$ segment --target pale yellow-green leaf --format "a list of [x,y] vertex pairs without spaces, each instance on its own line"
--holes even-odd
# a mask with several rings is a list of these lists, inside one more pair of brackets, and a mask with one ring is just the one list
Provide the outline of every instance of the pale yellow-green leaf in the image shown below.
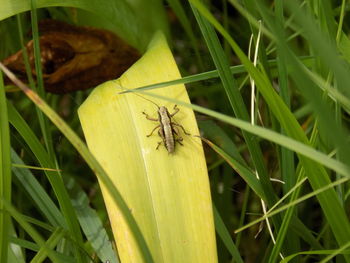
[[[179,129],[184,146],[176,145],[174,154],[169,154],[163,145],[156,151],[156,146],[161,139],[156,132],[150,137],[146,137],[158,123],[146,119],[142,112],[144,111],[152,117],[157,118],[157,107],[149,101],[134,94],[118,94],[124,90],[180,78],[179,72],[171,52],[162,33],[157,33],[150,44],[147,53],[117,80],[108,82],[97,87],[79,109],[79,115],[88,146],[91,151],[104,168],[125,199],[145,238],[155,262],[217,262],[215,235],[209,184],[205,159],[200,139],[186,135]],[[103,185],[101,186],[119,253],[122,262],[143,262],[134,239],[122,215]],[[199,135],[198,129],[193,111],[188,108],[180,107],[180,111],[174,116],[174,120],[181,125],[192,135]],[[189,102],[188,95],[183,84],[153,91],[157,94]],[[148,96],[146,97],[160,105],[165,105],[172,113],[174,104]]]

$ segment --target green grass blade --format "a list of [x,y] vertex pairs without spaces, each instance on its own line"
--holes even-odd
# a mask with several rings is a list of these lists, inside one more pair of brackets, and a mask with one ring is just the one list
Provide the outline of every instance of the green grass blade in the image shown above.
[[[249,116],[242,98],[239,92],[238,86],[233,77],[230,71],[228,62],[215,32],[211,25],[201,16],[195,8],[193,8],[193,12],[195,15],[199,25],[217,69],[227,96],[234,111],[237,117],[244,120],[248,120]],[[252,137],[250,134],[243,132],[244,137],[252,159],[259,175],[261,185],[264,192],[265,199],[268,204],[272,205],[276,199],[272,186],[268,177],[265,165],[264,166],[261,150],[257,142]]]
[[[269,79],[272,79],[270,68],[268,67],[267,60],[267,49],[266,49],[264,41],[257,41],[259,33],[260,31],[260,34],[263,29],[265,30],[265,28],[262,22],[260,16],[257,20],[256,18],[257,23],[257,29],[253,23],[251,23],[256,21],[254,20],[248,20],[252,34],[253,38],[252,46],[256,47],[258,43],[258,45],[257,50],[258,48],[258,56],[257,56],[260,62],[261,66]],[[255,9],[256,3],[255,5],[255,0],[243,0],[244,5],[245,9],[241,8],[244,12],[246,17],[248,17],[251,15],[252,19],[257,17],[258,13]]]
[[179,0],[167,0],[167,1],[175,13],[178,18],[188,37],[191,43],[198,61],[199,67],[199,68],[203,69],[204,68],[201,56],[199,52],[198,42],[196,37],[192,29],[192,26],[188,18],[182,5]]
[[44,240],[42,236],[26,221],[22,214],[21,214],[8,202],[3,199],[0,202],[4,207],[5,209],[18,223],[30,236],[48,255],[50,259],[54,262],[63,262],[58,259],[58,258],[56,254],[46,245]]
[[[212,140],[218,144],[220,148],[214,145],[213,149],[221,156],[244,178],[244,169],[248,171],[248,177],[252,179],[256,183],[252,184],[247,182],[247,187],[251,187],[254,189],[255,184],[258,188],[261,188],[254,174],[250,170],[245,167],[238,169],[244,161],[236,149],[236,147],[228,137],[222,132],[220,128],[215,125],[213,121],[201,121],[200,124],[201,131],[203,132],[203,136]],[[321,248],[316,239],[312,235],[310,231],[294,216],[292,219],[292,224],[291,226],[293,231],[311,245],[314,249],[319,249]],[[284,227],[288,226],[288,222],[286,219],[287,214],[282,222],[281,229],[278,234],[280,235]],[[263,198],[262,191],[255,191],[261,197],[259,198]],[[237,246],[238,244],[238,240],[241,233],[240,231],[237,235]],[[237,162],[240,166],[233,165]],[[276,242],[279,243],[278,236]],[[241,227],[242,223],[238,226]],[[211,145],[213,144],[209,142]]]
[[5,212],[5,208],[3,203],[1,200],[8,202],[10,202],[11,198],[11,170],[10,147],[10,141],[9,126],[7,108],[7,104],[4,85],[2,72],[0,74],[0,234],[0,262],[7,262],[9,245],[8,240],[8,227],[10,223],[9,215]]
[[46,242],[46,246],[41,247],[38,252],[35,256],[31,261],[31,263],[40,263],[44,261],[48,255],[47,252],[47,248],[52,249],[56,248],[55,247],[58,243],[64,237],[65,233],[65,231],[61,228],[57,228],[51,235],[49,239]]
[[[294,258],[299,255],[328,255],[333,253],[338,250],[314,250],[310,251],[304,251],[300,252],[290,255],[281,261],[279,262],[282,263],[287,263],[291,261]],[[341,252],[344,254],[350,254],[350,250],[346,250]]]
[[35,86],[35,84],[33,78],[28,55],[27,48],[25,48],[23,27],[22,24],[22,14],[18,14],[17,16],[16,14],[17,22],[18,32],[20,44],[21,46],[22,54],[24,62],[26,73],[29,84],[29,86],[33,89],[37,88]]
[[[113,199],[120,208],[127,221],[132,232],[134,234],[145,262],[153,262],[152,256],[137,224],[127,205],[119,192],[106,174],[101,166],[90,152],[86,146],[77,135],[40,97],[21,82],[9,71],[0,63],[0,67],[11,79],[16,81],[16,85],[21,88],[24,93],[36,104],[67,138],[79,152],[88,164],[95,172],[101,181],[106,187]],[[49,180],[56,180],[52,186],[57,187],[56,192],[59,202],[61,197],[62,212],[67,220],[74,220],[71,222],[67,222],[73,235],[77,238],[76,242],[81,239],[81,235],[74,210],[71,206],[71,203],[65,190],[61,178],[57,178],[57,173],[47,172]],[[50,161],[46,162],[41,166],[48,167],[52,167]],[[28,128],[26,132],[21,135],[25,137],[27,132],[32,134],[31,130]],[[34,141],[34,147],[38,147],[36,141]],[[31,140],[26,143],[33,143],[33,141]],[[17,131],[21,132],[21,128]],[[47,157],[43,159],[47,161]]]
[[22,259],[20,259],[16,256],[15,252],[11,249],[10,248],[8,255],[8,261],[12,263],[23,263],[26,262]]
[[35,69],[37,80],[37,92],[41,95],[39,96],[43,96],[45,91],[44,92],[43,76],[41,62],[41,57],[39,39],[38,21],[37,16],[37,7],[36,0],[31,0],[31,20],[33,39],[33,45],[34,57]]
[[[270,108],[288,135],[295,139],[304,143],[308,144],[308,141],[303,131],[291,113],[274,90],[266,77],[254,67],[247,57],[232,38],[199,1],[191,0],[201,12],[215,27],[229,42],[232,47],[255,81],[259,90],[270,107]],[[342,245],[346,243],[350,234],[350,225],[344,210],[333,188],[321,193],[317,197],[335,236],[339,244]],[[303,165],[310,182],[314,190],[330,184],[330,179],[324,167],[300,155],[298,156]],[[350,263],[350,258],[348,260]]]
[[[12,245],[13,244],[17,245],[20,247],[24,249],[27,249],[34,252],[38,252],[40,250],[40,246],[39,246],[35,243],[25,240],[13,237],[10,237],[9,239]],[[59,262],[71,263],[75,263],[75,261],[73,257],[67,256],[63,254],[59,253],[55,252],[57,251],[52,251],[56,256],[56,258],[60,260]],[[11,263],[13,262],[11,261],[10,261]]]
[[[55,204],[50,198],[44,189],[30,171],[29,169],[24,168],[12,167],[13,174],[15,175],[17,179],[21,184],[23,188],[27,191],[29,195],[35,202],[39,209],[53,226],[58,226],[65,227],[66,223],[62,215],[59,210]],[[17,154],[12,150],[11,155],[12,162],[16,164],[24,164]]]
[[[283,39],[279,38],[279,42],[284,45],[285,55],[289,62],[294,65],[295,71],[292,77],[297,84],[301,91],[310,101],[315,111],[320,122],[320,132],[333,143],[333,148],[338,148],[339,154],[343,157],[342,161],[350,163],[348,158],[344,157],[350,155],[350,145],[347,139],[348,133],[334,118],[335,114],[333,110],[328,103],[325,103],[322,97],[323,96],[304,74],[301,70],[298,69],[299,62],[295,61],[296,59],[287,48],[284,43]],[[301,24],[301,25],[305,31],[303,34],[308,40],[312,47],[319,56],[319,59],[322,60],[322,64],[327,66],[334,75],[337,87],[342,94],[348,98],[350,98],[350,93],[348,88],[348,84],[350,80],[350,71],[348,65],[337,56],[337,50],[333,42],[327,41],[327,37],[320,30],[317,26],[318,22],[313,20],[312,15],[299,8],[298,6],[291,3],[287,3],[287,7],[292,11],[296,18],[296,21]]]
[[[209,71],[184,77],[180,79],[169,81],[159,83],[155,83],[151,85],[148,85],[140,87],[133,89],[133,93],[134,92],[138,90],[150,90],[158,88],[163,88],[169,86],[180,84],[186,84],[210,79],[219,77],[219,75],[218,70],[211,70],[213,71]],[[234,75],[247,72],[244,66],[242,65],[237,65],[235,66],[231,66],[230,69],[231,73]],[[301,57],[300,60],[306,65],[304,66],[311,67],[314,63],[314,59],[311,57]],[[276,65],[277,65],[276,60],[270,60],[269,59],[268,64],[271,69],[275,71]],[[120,93],[128,93],[132,91],[128,90]]]
[[312,249],[323,249],[323,248],[319,242],[319,240],[315,238],[312,231],[308,228],[305,225],[299,218],[296,217],[295,216],[291,222],[291,229],[301,238],[307,243],[309,244]]
[[308,143],[304,143],[294,139],[265,128],[256,125],[252,125],[248,122],[219,113],[197,105],[184,103],[184,102],[167,97],[154,94],[147,92],[142,92],[138,91],[142,94],[145,94],[181,105],[191,108],[198,112],[211,116],[217,119],[244,130],[250,133],[258,136],[285,147],[301,155],[298,157],[300,158],[304,156],[311,160],[315,161],[347,177],[350,177],[350,168],[348,165],[336,160],[317,150],[311,147]]
[[322,260],[320,263],[323,263],[330,262],[330,260],[334,257],[338,255],[345,254],[350,254],[350,248],[348,251],[348,249],[350,246],[350,242],[349,242],[345,244],[341,247],[336,250],[331,254]]
[[89,206],[89,199],[83,190],[78,186],[74,180],[70,178],[69,182],[67,182],[69,192],[72,199],[73,206],[76,212],[82,229],[88,241],[89,241],[95,252],[102,262],[106,262],[108,259],[110,263],[120,263],[112,247],[112,244],[102,223],[101,220],[94,209]]
[[206,143],[226,161],[246,182],[252,189],[261,199],[266,200],[263,198],[265,198],[263,190],[259,181],[256,177],[256,175],[251,170],[241,163],[233,158],[228,154],[220,148],[208,140],[204,138],[201,139]]
[[343,32],[340,36],[340,39],[338,43],[338,48],[344,59],[349,63],[350,61],[350,40],[346,34],[344,33]]
[[[269,262],[275,262],[279,256],[282,245],[285,240],[286,235],[288,235],[288,242],[291,247],[289,254],[300,250],[300,243],[295,233],[291,231],[288,231],[290,222],[293,216],[297,216],[297,210],[288,209],[286,213],[283,215],[281,227],[277,235],[275,245],[274,245],[269,257]],[[291,151],[281,146],[280,151],[280,158],[281,176],[284,183],[283,188],[285,194],[293,187],[296,181],[295,175],[294,158],[294,153]],[[287,64],[283,56],[278,55],[283,51],[277,45],[277,56],[278,80],[281,98],[290,111],[291,105],[290,92],[288,86],[288,79]],[[284,24],[283,7],[283,1],[276,1],[275,13],[278,20],[282,24]],[[281,132],[282,134],[286,134],[282,127]]]
[[[37,17],[37,7],[36,0],[31,0],[31,20],[33,39],[33,47],[34,55],[35,69],[36,75],[37,91],[40,96],[45,97],[45,92],[44,88],[42,68],[41,61],[41,56],[39,40],[38,24]],[[42,133],[46,148],[51,159],[55,161],[55,154],[53,148],[52,141],[52,135],[49,128],[47,120],[41,111],[37,107],[36,109]],[[80,258],[77,254],[78,258],[78,262],[81,262]]]
[[[102,224],[95,211],[89,207],[87,197],[83,191],[75,187],[74,189],[70,189],[71,196],[77,196],[77,199],[72,201],[82,228],[87,238],[99,257],[105,262],[108,258],[111,263],[118,262],[106,232]],[[13,171],[19,181],[36,203],[38,207],[47,218],[48,218],[49,222],[55,226],[65,226],[66,224],[62,215],[41,186],[30,172],[28,169],[14,167]],[[17,164],[24,164],[14,151],[12,151],[12,161]],[[67,185],[72,186],[72,182]],[[80,204],[78,203],[84,201],[84,203]]]
[[[296,210],[293,206],[289,207],[286,212],[283,216],[283,218],[281,226],[279,231],[277,235],[276,242],[269,256],[269,262],[276,262],[282,247],[282,245],[284,241],[288,234],[288,239],[290,239],[292,234],[295,241],[296,243],[293,245],[297,246],[294,251],[298,251],[300,249],[300,245],[294,233],[288,233],[289,226],[293,216],[297,216],[296,214]],[[301,190],[301,187],[295,190],[294,190],[291,197],[291,201],[294,201],[298,197]],[[298,179],[301,179],[298,182],[302,180],[304,173],[303,174],[304,170],[300,170],[299,174]]]
[[[288,191],[295,183],[294,170],[295,170],[294,163],[294,157],[292,152],[281,147],[281,166],[282,178],[285,183],[284,186],[284,192]],[[286,105],[290,110],[290,96],[288,86],[288,74],[287,69],[286,62],[283,57],[278,56],[279,53],[283,51],[277,48],[277,54],[278,58],[277,62],[278,74],[278,80],[280,91],[281,97]],[[283,1],[276,1],[276,15],[279,19],[279,21],[283,24],[284,20],[283,13]],[[281,133],[285,134],[282,128]]]
[[239,149],[236,145],[220,126],[215,123],[215,122],[211,120],[207,120],[205,121],[200,121],[199,124],[201,132],[203,137],[213,142],[217,145],[228,154],[242,164],[246,165],[246,163],[240,152],[243,149]]
[[215,228],[218,234],[224,243],[226,247],[230,252],[230,253],[235,261],[239,263],[243,263],[243,261],[236,246],[232,240],[232,239],[222,219],[215,206],[213,206]]
[[8,239],[9,237],[10,248],[8,251],[8,262],[12,262],[25,263],[25,260],[23,251],[19,245],[15,244],[12,242],[12,238],[17,238],[18,235],[14,225],[12,220],[11,223],[9,226],[9,234]]
[[239,232],[250,227],[251,226],[260,222],[266,219],[267,218],[277,214],[285,210],[302,202],[308,199],[326,191],[334,187],[349,181],[349,177],[342,177],[342,178],[318,189],[299,198],[287,204],[276,209],[271,210],[267,212],[267,214],[249,223],[243,227],[236,230],[235,232]]
[[[59,203],[67,225],[76,243],[81,247],[83,247],[82,236],[77,218],[69,197],[64,185],[61,177],[58,172],[50,171],[45,170],[45,173],[53,188]],[[47,153],[38,139],[30,128],[13,106],[12,104],[8,104],[9,118],[11,123],[16,129],[24,139],[38,160],[42,167],[54,168],[55,167]],[[75,247],[77,253],[81,253],[77,247]]]

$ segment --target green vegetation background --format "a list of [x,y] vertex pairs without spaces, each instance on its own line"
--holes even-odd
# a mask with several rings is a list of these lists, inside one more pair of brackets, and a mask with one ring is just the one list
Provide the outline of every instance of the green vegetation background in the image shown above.
[[[0,11],[0,60],[19,50],[28,39],[27,31],[32,29],[36,53],[38,49],[37,21],[43,18],[52,18],[83,25],[105,28],[113,31],[142,52],[154,32],[159,29],[166,32],[184,79],[145,88],[150,89],[180,82],[186,83],[195,108],[203,135],[214,143],[206,148],[216,222],[219,262],[270,262],[283,261],[304,262],[326,261],[336,258],[337,262],[350,262],[349,183],[350,170],[349,123],[350,101],[350,52],[348,6],[346,1],[311,0],[307,1],[205,1],[137,1],[55,1],[3,1]],[[22,92],[10,92],[10,87],[5,87],[0,73],[0,140],[1,150],[0,175],[0,262],[40,262],[48,256],[52,262],[107,262],[119,262],[110,242],[111,235],[105,208],[95,176],[80,155],[67,138]],[[90,91],[59,96],[45,93],[40,77],[35,89],[58,114],[82,137],[76,110]],[[274,242],[265,221],[261,200],[266,204]],[[253,79],[256,87],[255,108],[251,113],[251,83]],[[56,171],[23,168],[23,164],[60,170]],[[251,222],[255,223],[242,232],[233,232]],[[259,64],[255,67],[252,61],[256,49]],[[40,59],[38,55],[35,62],[40,66]],[[8,243],[15,244],[8,250]],[[42,75],[37,67],[37,76]],[[251,124],[252,115],[256,121]]]

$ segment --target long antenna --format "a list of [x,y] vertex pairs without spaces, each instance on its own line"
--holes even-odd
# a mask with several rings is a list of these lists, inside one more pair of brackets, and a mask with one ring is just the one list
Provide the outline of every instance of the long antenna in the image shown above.
[[[131,92],[131,93],[140,97],[152,103],[157,106],[158,109],[161,107],[153,101],[149,99],[145,98],[147,97],[141,96],[142,95],[135,93],[137,92]],[[125,88],[121,87],[123,89]],[[126,90],[128,90],[128,89],[124,89]]]

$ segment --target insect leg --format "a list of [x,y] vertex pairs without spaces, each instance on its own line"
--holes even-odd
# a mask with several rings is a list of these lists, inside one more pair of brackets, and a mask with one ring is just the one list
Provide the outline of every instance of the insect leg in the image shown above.
[[172,126],[171,125],[172,130],[175,135],[178,135],[179,133],[178,129],[176,127]]
[[171,122],[171,125],[173,125],[181,128],[186,135],[192,135],[186,131],[183,126],[177,123],[173,122]]
[[182,144],[183,138],[181,137],[179,137],[174,140],[177,142],[182,146],[183,146],[183,142]]
[[160,128],[160,125],[157,125],[151,132],[151,133],[145,136],[150,137],[157,128]]
[[158,141],[158,144],[156,148],[157,151],[159,147],[162,143],[162,142],[161,140],[159,143]]
[[172,117],[179,112],[179,109],[176,104],[173,109],[174,109],[174,112],[171,114],[169,115]]
[[[162,128],[161,127],[158,131],[158,135],[164,140],[164,132]],[[159,124],[159,126],[160,126],[160,125]]]
[[158,119],[149,117],[149,115],[143,111],[142,114],[143,114],[147,117],[145,118],[152,121],[158,121],[156,122],[160,121]]

